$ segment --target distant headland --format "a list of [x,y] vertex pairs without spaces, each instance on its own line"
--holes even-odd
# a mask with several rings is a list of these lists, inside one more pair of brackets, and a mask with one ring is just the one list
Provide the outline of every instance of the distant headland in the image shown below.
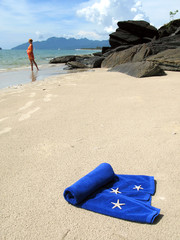
[[[64,38],[62,38],[52,37],[44,41],[37,41],[33,42],[34,48],[39,49],[48,49],[55,50],[62,49],[60,50],[66,49],[64,50],[81,49],[95,49],[99,48],[99,49],[105,46],[110,47],[109,42],[108,40],[101,40],[103,41],[97,40],[90,40],[86,38],[79,39],[71,38],[68,39]],[[27,49],[28,45],[29,45],[28,42],[23,44],[21,44],[11,49],[16,50],[23,49],[21,50]]]

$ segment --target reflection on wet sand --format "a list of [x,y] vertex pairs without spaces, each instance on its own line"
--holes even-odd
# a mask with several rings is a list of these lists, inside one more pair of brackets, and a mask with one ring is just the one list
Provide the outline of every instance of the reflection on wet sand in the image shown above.
[[32,70],[31,75],[32,82],[35,82],[37,80],[38,72],[39,71],[33,72]]

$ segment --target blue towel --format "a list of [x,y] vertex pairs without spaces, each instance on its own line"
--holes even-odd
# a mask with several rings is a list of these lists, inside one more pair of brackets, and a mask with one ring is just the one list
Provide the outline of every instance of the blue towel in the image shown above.
[[155,191],[154,177],[150,176],[140,175],[116,175],[113,170],[110,164],[106,163],[103,163],[69,187],[65,189],[64,193],[64,197],[67,201],[73,205],[92,211],[110,216],[127,220],[139,222],[144,223],[153,223],[154,219],[159,215],[160,209],[151,206],[151,197]]

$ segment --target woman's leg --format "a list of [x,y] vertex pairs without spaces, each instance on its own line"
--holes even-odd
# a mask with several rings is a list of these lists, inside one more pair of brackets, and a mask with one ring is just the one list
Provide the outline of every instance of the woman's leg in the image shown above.
[[33,62],[35,65],[37,69],[38,71],[39,69],[36,62],[35,61],[34,59]]
[[33,60],[29,59],[30,61],[31,69],[33,72]]

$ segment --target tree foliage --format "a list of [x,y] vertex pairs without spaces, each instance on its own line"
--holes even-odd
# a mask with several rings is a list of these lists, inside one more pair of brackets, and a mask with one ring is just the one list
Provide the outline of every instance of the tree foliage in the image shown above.
[[170,15],[170,19],[171,21],[174,20],[174,16],[178,13],[178,10],[177,10],[173,12],[171,10],[169,14]]

